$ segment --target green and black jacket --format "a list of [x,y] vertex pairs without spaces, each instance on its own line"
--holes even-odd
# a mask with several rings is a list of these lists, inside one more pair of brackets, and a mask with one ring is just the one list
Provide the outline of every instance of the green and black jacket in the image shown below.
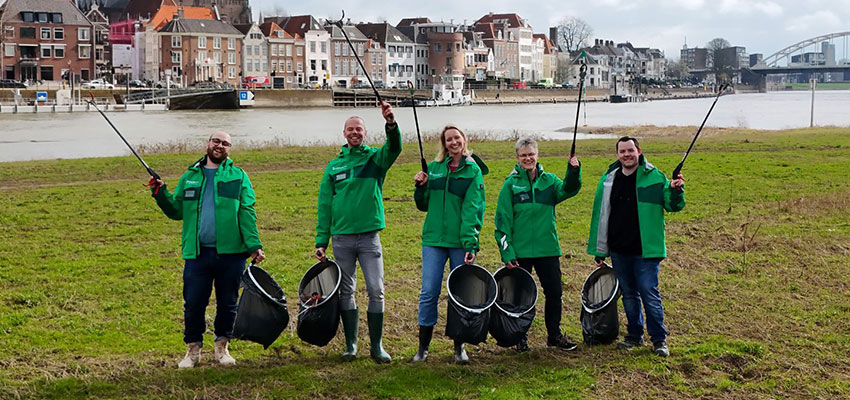
[[554,174],[544,171],[542,166],[538,162],[535,181],[529,181],[528,172],[518,164],[505,180],[499,195],[495,219],[496,228],[495,235],[503,263],[507,263],[518,258],[557,257],[561,255],[555,215],[555,205],[577,194],[581,187],[581,166],[574,168],[568,165],[565,178],[563,181]]
[[467,252],[474,253],[480,248],[479,239],[485,207],[485,193],[482,169],[486,170],[486,166],[480,167],[475,158],[468,155],[453,173],[448,167],[451,157],[446,157],[442,162],[432,161],[428,164],[428,180],[426,184],[415,189],[414,198],[417,208],[427,213],[422,232],[422,246],[461,248]]
[[346,145],[342,146],[339,155],[328,163],[321,181],[318,196],[318,205],[315,246],[320,247],[327,248],[331,235],[364,233],[384,229],[385,225],[382,191],[382,186],[387,172],[402,151],[401,134],[397,124],[386,124],[385,129],[387,137],[386,143],[380,149],[362,145],[353,149]]
[[[684,187],[681,191],[670,188],[670,182],[664,174],[646,160],[644,156],[639,155],[639,166],[636,171],[637,210],[643,258],[666,258],[664,211],[677,212],[685,207]],[[587,252],[592,255],[603,257],[609,257],[608,236],[609,219],[611,210],[610,201],[611,193],[616,173],[621,167],[621,163],[617,161],[610,165],[606,173],[601,177],[595,194]]]
[[[247,174],[228,158],[222,162],[216,172],[213,186],[215,202],[216,244],[217,253],[224,254],[251,253],[262,248],[256,223],[255,202],[255,194]],[[190,166],[182,176],[173,194],[169,193],[165,185],[153,196],[165,215],[172,219],[183,221],[182,234],[182,259],[194,259],[198,257],[200,250],[198,233],[201,204],[206,177],[202,169],[206,161],[206,156]]]

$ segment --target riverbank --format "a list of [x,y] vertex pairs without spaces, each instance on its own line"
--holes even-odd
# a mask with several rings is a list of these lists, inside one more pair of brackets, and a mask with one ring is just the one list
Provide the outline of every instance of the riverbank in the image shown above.
[[[445,292],[440,301],[440,316],[428,363],[414,366],[407,361],[416,351],[416,309],[420,279],[420,233],[424,215],[413,207],[411,181],[419,166],[416,145],[407,145],[384,183],[387,229],[383,231],[387,308],[384,345],[395,360],[388,366],[369,361],[365,315],[360,333],[361,358],[352,363],[341,363],[342,333],[323,349],[302,343],[295,334],[296,285],[312,261],[316,186],[326,162],[337,154],[338,146],[266,146],[250,150],[234,145],[233,159],[250,173],[257,196],[258,224],[268,259],[261,265],[280,282],[290,299],[291,325],[268,351],[253,343],[235,341],[230,350],[239,363],[233,368],[214,367],[208,344],[201,368],[180,372],[174,366],[185,350],[182,343],[181,262],[178,251],[181,225],[162,216],[142,184],[148,179],[132,156],[3,163],[0,193],[0,332],[0,398],[487,398],[845,398],[850,396],[850,333],[850,291],[844,266],[850,255],[850,225],[847,216],[850,182],[843,176],[850,159],[850,136],[845,128],[783,131],[726,130],[700,138],[683,171],[688,180],[686,209],[667,218],[668,257],[660,268],[672,357],[659,359],[647,348],[624,353],[611,346],[581,347],[573,354],[546,349],[542,299],[530,335],[531,351],[523,354],[488,343],[469,347],[471,366],[450,365],[451,343],[445,336]],[[574,338],[581,338],[579,291],[593,261],[584,251],[595,182],[614,157],[612,138],[580,142],[584,186],[579,195],[557,206],[564,282],[563,329]],[[486,160],[492,173],[485,177],[487,207],[479,262],[493,272],[500,264],[492,235],[497,191],[515,162],[512,141],[474,141],[471,147]],[[691,140],[692,129],[647,127],[640,132],[668,132],[642,138],[641,145],[650,161],[669,174]],[[199,153],[191,147],[180,153],[162,152],[145,156],[171,187]],[[540,142],[541,162],[552,172],[562,173],[571,142],[558,140]],[[362,279],[356,295],[362,306],[366,298]]]

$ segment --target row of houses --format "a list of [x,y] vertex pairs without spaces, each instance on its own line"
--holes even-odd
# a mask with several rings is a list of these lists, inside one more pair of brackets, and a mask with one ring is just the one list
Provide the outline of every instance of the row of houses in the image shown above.
[[[472,23],[437,22],[424,17],[402,19],[398,24],[345,22],[342,26],[307,15],[261,17],[260,22],[252,23],[247,0],[230,0],[217,5],[209,0],[193,0],[192,5],[177,4],[172,0],[112,0],[101,3],[90,0],[83,7],[66,0],[7,0],[0,9],[0,28],[3,32],[3,78],[46,81],[66,79],[70,76],[83,80],[124,76],[131,79],[162,81],[168,78],[185,84],[201,81],[267,84],[277,88],[310,87],[349,87],[363,85],[367,76],[387,87],[426,87],[449,80],[507,80],[517,82],[559,81],[569,77],[557,72],[579,55],[560,54],[556,45],[544,34],[535,34],[529,22],[515,13],[500,14],[488,13]],[[606,87],[612,77],[632,73],[655,77],[664,76],[663,53],[657,50],[598,40],[594,46],[585,49],[586,61],[593,65],[590,87]],[[359,65],[355,52],[364,64]]]
[[578,77],[577,65],[583,62],[588,65],[585,85],[590,88],[610,88],[620,84],[626,85],[636,80],[662,81],[666,79],[666,59],[664,54],[661,50],[647,47],[635,47],[630,42],[616,43],[612,40],[594,39],[594,45],[583,48],[571,53],[572,64],[570,81],[576,85]]

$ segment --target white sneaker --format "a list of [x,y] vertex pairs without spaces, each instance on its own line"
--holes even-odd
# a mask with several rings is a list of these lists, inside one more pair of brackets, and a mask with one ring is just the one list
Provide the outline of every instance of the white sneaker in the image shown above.
[[184,357],[178,364],[179,369],[189,368],[193,368],[199,363],[201,346],[197,343],[188,343],[187,346],[187,351]]
[[229,354],[228,347],[229,339],[222,339],[215,342],[215,359],[222,365],[234,365],[236,362],[234,358]]

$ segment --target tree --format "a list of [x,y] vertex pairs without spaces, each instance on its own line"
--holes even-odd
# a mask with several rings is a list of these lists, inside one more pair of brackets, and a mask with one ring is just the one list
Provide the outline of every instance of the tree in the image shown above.
[[677,80],[681,80],[687,77],[691,73],[686,63],[682,61],[678,61],[666,60],[666,68],[667,76],[672,79]]
[[708,58],[712,61],[712,65],[711,69],[714,73],[717,80],[724,80],[730,78],[737,66],[734,53],[720,51],[731,47],[730,41],[722,38],[714,38],[705,45],[708,51]]
[[593,34],[593,29],[584,21],[578,18],[570,16],[566,16],[560,21],[556,27],[557,33],[557,38],[553,38],[560,51],[570,53],[588,45],[588,41]]

